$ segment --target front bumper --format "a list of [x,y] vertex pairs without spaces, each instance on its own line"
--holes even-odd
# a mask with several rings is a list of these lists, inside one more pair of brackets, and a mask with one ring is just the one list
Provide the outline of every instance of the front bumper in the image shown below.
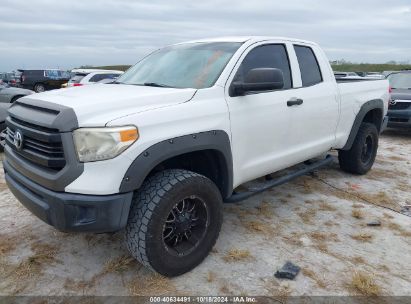
[[133,194],[132,192],[112,195],[90,195],[74,194],[52,191],[33,182],[21,174],[15,169],[6,160],[3,162],[5,173],[5,179],[11,191],[21,203],[35,215],[43,221],[61,231],[67,232],[71,231],[80,232],[112,232],[124,228],[127,222],[129,212]]
[[389,110],[387,114],[388,118],[388,127],[397,128],[403,127],[407,128],[411,127],[411,109],[406,109],[408,110]]

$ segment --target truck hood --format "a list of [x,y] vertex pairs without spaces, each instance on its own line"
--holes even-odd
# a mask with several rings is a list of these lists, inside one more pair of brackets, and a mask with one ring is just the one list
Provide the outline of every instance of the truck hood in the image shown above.
[[393,89],[391,95],[391,99],[394,100],[410,100],[411,102],[411,90],[409,89]]
[[114,119],[140,112],[173,105],[189,101],[195,93],[197,89],[179,89],[129,85],[115,84],[98,84],[86,86],[61,89],[30,95],[30,99],[55,103],[72,108],[76,114],[78,122],[80,127],[91,126],[102,126]]

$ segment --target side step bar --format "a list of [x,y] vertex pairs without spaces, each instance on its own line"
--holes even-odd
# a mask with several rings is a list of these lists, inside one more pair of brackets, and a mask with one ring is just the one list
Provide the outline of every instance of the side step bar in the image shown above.
[[280,177],[276,179],[266,181],[261,187],[254,187],[250,190],[239,193],[235,193],[229,197],[223,202],[227,203],[235,203],[247,199],[252,196],[258,194],[271,188],[277,186],[281,185],[297,177],[304,175],[329,164],[333,161],[333,157],[331,155],[327,155],[324,159],[312,163],[301,169],[296,171]]

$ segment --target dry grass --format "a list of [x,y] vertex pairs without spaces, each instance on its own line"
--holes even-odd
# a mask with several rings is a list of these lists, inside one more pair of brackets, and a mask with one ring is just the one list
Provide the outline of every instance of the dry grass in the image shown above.
[[325,242],[329,241],[338,242],[340,241],[336,233],[327,233],[319,231],[315,231],[308,234],[311,239],[316,241],[319,242]]
[[263,201],[260,205],[256,207],[257,212],[257,216],[258,215],[262,216],[268,219],[270,219],[272,218],[274,214],[271,207],[271,204],[265,201]]
[[406,158],[394,155],[395,156],[388,156],[387,158],[394,161],[407,161],[407,160]]
[[363,219],[364,217],[363,212],[361,210],[357,209],[353,209],[351,213],[352,217],[358,219]]
[[18,264],[14,271],[13,277],[18,278],[16,279],[33,277],[41,274],[44,268],[53,264],[58,261],[54,258],[58,252],[58,247],[46,243],[39,242],[31,244],[31,248],[33,254],[23,261]]
[[130,269],[130,266],[137,263],[135,259],[132,257],[125,255],[124,255],[112,259],[107,261],[104,266],[103,270],[103,274],[118,272],[117,273],[125,271]]
[[389,214],[384,212],[383,214],[384,218],[393,219],[394,217],[393,216]]
[[332,212],[337,210],[337,208],[328,203],[324,201],[321,201],[319,205],[319,206],[318,210],[323,211],[328,211]]
[[80,292],[83,295],[86,290],[90,290],[95,284],[95,281],[89,281],[79,280],[81,281],[74,280],[70,278],[66,278],[64,285],[64,289],[76,292]]
[[0,258],[5,256],[15,249],[16,247],[16,239],[13,237],[1,234],[0,235]]
[[304,177],[300,177],[299,180],[303,179],[302,180],[303,191],[301,191],[305,194],[310,194],[316,192],[322,192],[324,191],[324,187],[322,183],[321,183],[317,180],[307,176],[302,176]]
[[158,296],[168,294],[175,293],[176,291],[175,287],[172,284],[170,280],[158,274],[154,274],[150,276],[137,277],[131,281],[127,284],[128,286],[129,294],[133,296],[145,296],[154,295]]
[[321,288],[325,288],[327,286],[325,282],[316,275],[311,269],[307,268],[303,268],[302,271],[303,275],[310,278],[315,281],[317,285]]
[[320,242],[315,244],[312,246],[323,253],[328,254],[330,253],[330,252],[326,243],[322,242]]
[[255,233],[267,235],[274,235],[275,231],[274,230],[269,224],[259,221],[245,221],[241,223],[244,225],[243,226],[249,231],[253,233]]
[[350,289],[354,291],[357,295],[358,294],[365,296],[377,296],[381,294],[381,289],[379,285],[375,282],[375,280],[374,276],[364,272],[355,272],[353,275],[349,284]]
[[390,230],[392,230],[396,232],[398,232],[399,235],[405,237],[411,237],[411,231],[408,231],[398,224],[394,222],[389,222],[387,226]]
[[370,242],[372,241],[374,237],[373,235],[368,233],[362,232],[363,233],[354,234],[356,235],[351,235],[351,238],[357,241],[362,242]]
[[221,287],[219,289],[220,294],[225,295],[227,295],[231,293],[229,287],[225,284],[227,283],[223,283]]
[[363,257],[359,256],[353,256],[355,257],[351,257],[350,259],[353,264],[358,265],[363,264],[367,264],[367,263]]
[[293,232],[286,235],[282,236],[282,240],[288,244],[296,246],[302,246],[303,244],[303,243],[300,239],[302,235],[301,233]]
[[273,299],[270,301],[265,302],[267,303],[287,303],[289,297],[292,291],[289,285],[287,284],[288,285],[279,286],[279,284],[274,280],[270,280],[265,283],[265,288],[267,291],[267,295],[268,295]]
[[382,206],[388,207],[391,208],[395,210],[399,210],[399,206],[398,204],[394,202],[390,195],[383,191],[379,191],[379,192],[374,194],[362,193],[360,195],[361,198],[366,201],[372,203]]
[[223,260],[230,263],[231,262],[236,262],[248,260],[252,257],[249,251],[249,250],[234,249],[230,249],[223,258]]
[[397,170],[395,171],[377,168],[373,168],[372,170],[367,173],[367,178],[369,178],[373,180],[390,179],[396,180],[399,177],[406,177],[407,175],[407,173],[403,171]]
[[250,215],[252,215],[256,213],[255,210],[249,209],[245,209],[241,207],[233,207],[229,206],[231,207],[226,207],[225,210],[229,211],[229,212],[234,214],[237,215],[238,218],[242,220],[246,218],[250,217]]
[[206,279],[208,283],[210,283],[214,281],[215,281],[216,275],[214,272],[210,271],[208,271]]
[[364,208],[364,205],[356,203],[352,205],[352,208]]
[[31,248],[32,254],[17,264],[8,263],[0,259],[0,275],[5,281],[8,294],[13,295],[19,294],[25,290],[27,286],[36,282],[36,278],[40,277],[43,273],[44,269],[57,262],[56,256],[58,252],[58,247],[42,242],[36,242],[31,244]]
[[397,185],[396,189],[397,189],[404,192],[408,193],[411,186],[407,183],[403,182],[401,182],[397,183]]
[[309,209],[304,212],[300,212],[296,214],[300,217],[304,224],[313,224],[313,220],[316,215],[316,212],[318,212],[314,209]]

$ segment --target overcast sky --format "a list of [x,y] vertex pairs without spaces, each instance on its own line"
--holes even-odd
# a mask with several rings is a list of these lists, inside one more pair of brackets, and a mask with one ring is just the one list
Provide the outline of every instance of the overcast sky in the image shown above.
[[315,41],[323,47],[331,60],[343,58],[350,61],[380,63],[391,60],[402,61],[411,61],[411,0],[288,0],[284,1],[266,0],[239,0],[235,1],[193,0],[184,1],[158,0],[143,1],[121,0],[66,0],[62,1],[50,0],[0,0],[0,72],[19,68],[61,68],[68,69],[84,65],[133,64],[146,53],[165,45],[192,39],[232,35],[262,35],[295,37]]

